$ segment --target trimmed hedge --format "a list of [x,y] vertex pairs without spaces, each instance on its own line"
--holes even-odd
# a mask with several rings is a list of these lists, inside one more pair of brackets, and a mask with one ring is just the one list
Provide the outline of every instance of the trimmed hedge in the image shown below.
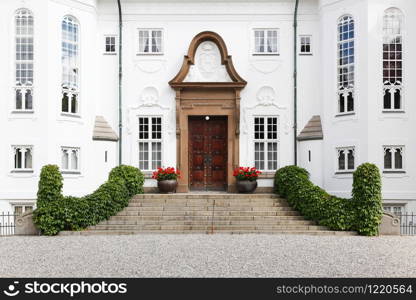
[[42,168],[39,184],[37,208],[34,212],[34,221],[43,234],[48,235],[55,235],[64,230],[80,230],[105,220],[114,215],[128,205],[129,199],[136,194],[143,193],[143,189],[144,177],[140,170],[134,167],[124,165],[113,168],[107,181],[91,194],[83,197],[62,196],[62,177],[57,166],[51,165],[47,165]]
[[365,163],[357,168],[353,176],[353,199],[340,198],[331,195],[321,188],[313,184],[309,179],[309,174],[305,169],[295,166],[288,166],[280,169],[276,172],[275,179],[275,191],[287,200],[291,206],[292,206],[307,218],[316,221],[320,224],[328,227],[333,230],[354,230],[361,234],[370,236],[378,234],[378,225],[380,224],[382,215],[381,192],[381,182],[380,173],[377,167],[373,164]]

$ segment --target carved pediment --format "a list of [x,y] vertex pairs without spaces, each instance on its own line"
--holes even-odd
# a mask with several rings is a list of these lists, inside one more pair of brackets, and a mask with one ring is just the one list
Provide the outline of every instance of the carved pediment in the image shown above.
[[188,54],[184,56],[183,64],[179,72],[169,83],[174,88],[197,86],[227,87],[242,88],[246,85],[246,81],[240,77],[234,68],[231,56],[228,54],[226,46],[223,40],[218,34],[208,31],[204,31],[195,36],[190,45],[188,50]]

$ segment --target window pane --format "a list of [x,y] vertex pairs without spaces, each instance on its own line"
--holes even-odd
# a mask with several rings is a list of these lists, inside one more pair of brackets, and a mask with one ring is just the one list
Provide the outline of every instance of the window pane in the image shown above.
[[341,170],[345,170],[345,154],[344,150],[339,150],[338,153],[338,169]]
[[262,30],[256,30],[255,33],[255,52],[260,53],[266,52],[265,51],[265,42],[264,31]]
[[270,139],[277,139],[277,118],[273,117],[274,118],[267,118],[267,138]]
[[384,92],[383,103],[384,101],[384,109],[391,109],[391,94],[389,89],[386,89]]
[[354,168],[355,163],[354,160],[354,151],[352,150],[348,150],[348,168],[349,170],[353,170]]
[[145,30],[140,30],[139,33],[139,52],[144,53],[148,53],[150,49],[149,46],[149,31]]
[[[354,96],[353,91],[350,90],[354,88],[354,25],[352,17],[347,15],[340,18],[338,25],[338,52],[338,87],[340,96],[339,97],[339,112],[341,113],[345,112],[345,107],[348,112],[354,111]],[[346,108],[342,94],[348,91],[346,102],[347,106]]]
[[75,94],[73,94],[71,98],[71,113],[77,113],[78,110],[77,105],[78,107],[77,100],[77,95]]
[[347,103],[347,111],[349,112],[354,111],[354,101],[352,92],[350,92],[349,94],[348,92]]
[[14,206],[14,214],[19,215],[19,216],[23,214],[23,206]]
[[26,90],[25,97],[25,108],[28,109],[33,109],[33,108],[32,91],[30,90]]
[[16,92],[16,109],[22,109],[22,93],[20,89],[17,89]]
[[159,117],[156,117],[152,118],[152,139],[161,139],[162,135],[161,124],[161,118]]
[[62,112],[69,112],[69,100],[68,95],[67,93],[63,93],[62,100]]
[[29,86],[33,84],[33,18],[32,14],[29,10],[25,9],[20,9],[15,16],[15,31],[16,35],[15,40],[15,44],[16,74],[16,78],[15,80],[17,85],[24,85]]
[[71,153],[71,169],[74,170],[78,170],[78,151],[76,150],[72,150]]
[[149,118],[139,118],[139,139],[148,139],[149,137]]
[[392,153],[390,148],[386,148],[385,150],[384,157],[384,169],[391,169],[392,167]]
[[265,135],[264,120],[264,118],[255,118],[254,123],[254,131],[255,139],[264,139]]
[[21,169],[22,167],[22,155],[21,148],[16,148],[15,151],[14,162],[15,160],[15,169]]
[[[62,86],[63,90],[62,107],[62,112],[78,113],[78,107],[77,98],[79,69],[78,64],[78,39],[79,41],[78,32],[78,22],[73,17],[65,16],[62,22],[62,41],[61,48],[62,56],[61,60],[62,64]],[[67,92],[71,90],[71,94]]]
[[395,169],[402,169],[403,167],[402,150],[400,148],[396,148],[395,151],[394,158],[395,165]]
[[153,170],[159,168],[157,167],[161,167],[161,143],[159,142],[153,142],[152,145],[152,168]]
[[139,145],[139,168],[143,170],[148,170],[149,168],[149,144],[146,142],[140,142]]
[[26,149],[25,156],[25,168],[28,169],[32,169],[32,150],[30,149]]
[[390,8],[385,11],[383,19],[383,49],[382,47],[383,55],[383,84],[402,84],[402,54],[402,32],[401,28],[403,20],[403,14],[398,8]]
[[399,90],[395,90],[394,95],[394,109],[401,109],[401,91]]
[[268,143],[268,151],[267,155],[268,159],[268,170],[276,170],[277,168],[277,143]]
[[341,113],[345,112],[345,99],[343,94],[339,94],[339,112]]
[[264,143],[257,143],[257,142],[254,144],[255,148],[255,166],[257,169],[264,170],[265,163],[264,160]]
[[61,158],[62,164],[62,168],[63,170],[67,170],[69,169],[68,165],[69,159],[68,151],[64,149],[62,151],[62,160]]

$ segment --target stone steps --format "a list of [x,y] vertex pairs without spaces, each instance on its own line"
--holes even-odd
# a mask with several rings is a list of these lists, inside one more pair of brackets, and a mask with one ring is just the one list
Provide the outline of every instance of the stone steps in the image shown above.
[[[136,231],[132,230],[85,230],[83,231],[63,231],[58,234],[62,236],[77,235],[81,235],[85,236],[92,235],[122,235],[145,234],[211,234],[214,233],[210,230],[177,230],[179,231],[171,230],[164,231],[158,230],[140,230]],[[339,231],[321,230],[317,231],[309,230],[280,230],[282,231],[274,230],[270,231],[260,230],[215,230],[214,234],[273,234],[284,235],[289,234],[304,235],[341,236],[350,236],[357,235],[357,232]]]
[[236,225],[232,225],[228,224],[224,225],[217,225],[211,226],[211,224],[204,224],[206,225],[199,224],[189,225],[157,224],[142,224],[140,225],[101,225],[91,226],[88,230],[131,230],[138,231],[143,229],[154,230],[177,230],[211,230],[213,226],[215,230],[238,230],[236,231],[245,230],[299,230],[326,230],[326,227],[322,226],[310,225],[297,225],[293,224],[275,225],[266,225],[248,224],[244,225],[240,224]]
[[[184,203],[177,203],[155,202],[156,203],[148,202],[130,202],[128,207],[213,207],[214,203],[205,201],[203,202],[190,200]],[[258,202],[254,201],[246,202],[215,202],[215,208],[216,207],[250,207],[254,205],[257,207],[289,207],[289,204],[287,202],[279,201],[275,201],[271,200],[266,202],[262,201],[262,202],[258,201]]]
[[214,206],[216,207],[210,206],[189,206],[191,207],[185,206],[180,207],[178,206],[145,206],[147,207],[139,206],[129,206],[125,208],[125,210],[131,212],[135,211],[139,212],[146,211],[184,211],[188,212],[193,211],[228,211],[232,212],[241,211],[266,211],[264,210],[271,211],[295,211],[291,207],[271,206],[264,207],[262,206],[258,207],[246,206],[220,207]]
[[[214,215],[212,211],[183,211],[179,210],[157,211],[130,211],[124,210],[116,215],[118,216],[210,216]],[[294,211],[214,211],[215,216],[298,216],[300,212]]]
[[195,193],[183,194],[177,193],[179,194],[141,194],[133,196],[132,200],[138,199],[148,201],[151,199],[162,200],[168,200],[171,202],[177,200],[186,201],[186,199],[219,200],[226,200],[228,199],[232,201],[240,201],[246,199],[284,199],[274,194],[244,194],[222,193]]
[[207,194],[198,193],[194,194],[146,194],[134,196],[130,201],[128,206],[114,216],[94,226],[90,226],[85,230],[77,232],[61,232],[60,235],[125,234],[147,234],[151,233],[168,234],[198,233],[203,234],[215,233],[232,234],[254,233],[277,234],[296,234],[351,235],[355,232],[342,232],[332,231],[309,220],[304,219],[299,213],[289,206],[286,200],[272,194],[221,194],[217,193]]
[[97,225],[144,225],[142,224],[157,225],[165,224],[172,225],[199,225],[197,224],[206,225],[210,225],[214,224],[214,226],[223,225],[281,225],[315,225],[316,223],[312,221],[302,220],[293,220],[285,221],[277,219],[278,220],[260,220],[240,221],[220,220],[216,220],[212,221],[211,219],[200,220],[186,219],[180,220],[111,220],[103,221]]
[[288,221],[297,220],[304,220],[303,216],[256,216],[258,215],[252,216],[232,216],[226,215],[220,216],[216,215],[212,219],[212,213],[211,215],[201,216],[192,216],[188,215],[182,216],[117,216],[113,216],[109,218],[109,220],[120,221],[120,220],[131,221],[155,221],[187,220],[200,220],[202,221],[207,220],[222,221],[220,220],[239,221],[252,221],[252,220],[256,221],[269,220],[273,221],[274,220],[279,220],[284,222]]

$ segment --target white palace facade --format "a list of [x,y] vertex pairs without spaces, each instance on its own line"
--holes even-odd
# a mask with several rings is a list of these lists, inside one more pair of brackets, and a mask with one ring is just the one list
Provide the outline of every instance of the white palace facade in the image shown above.
[[383,200],[386,210],[416,210],[416,0],[299,0],[296,11],[296,0],[205,0],[121,0],[121,21],[117,0],[0,0],[0,34],[3,38],[0,50],[0,200],[0,211],[24,212],[36,206],[37,183],[42,165],[59,164],[64,178],[64,194],[78,196],[90,193],[107,179],[109,170],[120,163],[137,166],[146,174],[145,191],[152,191],[157,183],[150,177],[154,168],[172,166],[181,169],[178,192],[197,190],[236,190],[232,170],[238,166],[255,166],[264,172],[258,181],[260,192],[271,192],[274,173],[278,168],[296,163],[310,172],[312,181],[334,195],[350,198],[353,170],[363,162],[375,163],[382,172]]

